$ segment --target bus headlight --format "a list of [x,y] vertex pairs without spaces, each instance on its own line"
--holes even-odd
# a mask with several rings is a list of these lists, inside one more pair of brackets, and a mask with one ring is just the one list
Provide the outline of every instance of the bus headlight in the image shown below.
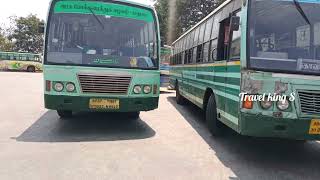
[[142,91],[142,89],[140,85],[136,85],[134,88],[134,90],[133,90],[135,94],[140,94]]
[[268,109],[272,106],[273,102],[272,101],[264,100],[266,101],[261,101],[260,104],[263,109]]
[[64,85],[60,82],[56,82],[54,85],[54,90],[58,92],[59,92],[63,91],[64,87]]
[[75,91],[75,85],[72,83],[70,82],[66,84],[66,89],[68,92],[72,92]]
[[277,104],[277,106],[280,110],[284,111],[288,109],[290,104],[289,105],[289,101],[287,99],[283,101],[278,101]]
[[147,85],[145,86],[144,86],[143,90],[145,94],[147,94],[151,93],[151,86]]

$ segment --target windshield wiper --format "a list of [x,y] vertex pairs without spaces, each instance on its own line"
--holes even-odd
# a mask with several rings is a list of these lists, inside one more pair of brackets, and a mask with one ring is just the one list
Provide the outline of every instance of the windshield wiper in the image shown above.
[[88,8],[97,21],[98,21],[104,31],[104,26],[100,19],[98,17],[91,8]]
[[308,24],[311,25],[311,24],[308,18],[302,8],[300,4],[297,0],[293,0],[294,3],[296,8],[301,15]]

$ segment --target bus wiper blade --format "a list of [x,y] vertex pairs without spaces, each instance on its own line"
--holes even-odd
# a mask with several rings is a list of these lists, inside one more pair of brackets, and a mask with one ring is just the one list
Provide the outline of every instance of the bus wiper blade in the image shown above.
[[90,11],[97,21],[98,21],[104,31],[104,26],[102,22],[101,21],[90,7],[89,9]]
[[294,3],[296,8],[301,15],[308,24],[311,25],[311,24],[308,18],[302,8],[300,4],[297,0],[293,0]]

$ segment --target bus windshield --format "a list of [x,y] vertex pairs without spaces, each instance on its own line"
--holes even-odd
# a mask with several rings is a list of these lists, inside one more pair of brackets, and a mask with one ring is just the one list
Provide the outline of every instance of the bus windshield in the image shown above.
[[250,42],[250,68],[281,72],[308,74],[320,75],[320,18],[319,14],[320,10],[320,2],[315,0],[252,0],[250,11],[250,24],[249,28]]
[[70,65],[93,66],[103,67],[124,68],[153,69],[158,69],[157,35],[153,12],[147,9],[117,4],[93,1],[88,2],[78,1],[58,1],[54,6],[50,15],[47,36],[46,53],[45,64]]

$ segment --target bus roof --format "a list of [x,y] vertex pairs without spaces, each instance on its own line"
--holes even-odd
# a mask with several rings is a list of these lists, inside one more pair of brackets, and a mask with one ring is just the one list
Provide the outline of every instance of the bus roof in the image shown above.
[[227,0],[215,9],[208,15],[195,25],[189,29],[182,35],[176,40],[171,44],[173,45],[181,39],[188,34],[193,30],[200,25],[205,21],[208,19],[218,11],[228,4],[232,1],[234,0]]

